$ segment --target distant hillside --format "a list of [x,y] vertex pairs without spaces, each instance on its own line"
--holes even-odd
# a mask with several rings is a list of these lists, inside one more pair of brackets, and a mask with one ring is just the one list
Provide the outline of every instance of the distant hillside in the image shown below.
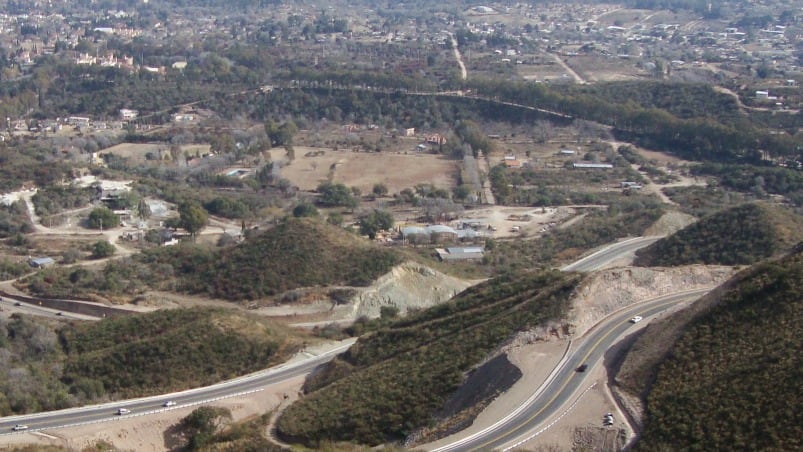
[[803,434],[803,414],[799,408],[803,403],[801,384],[803,377],[803,333],[800,328],[803,317],[803,246],[796,253],[780,260],[761,264],[742,272],[721,288],[665,321],[651,324],[630,350],[616,379],[625,391],[642,397],[648,394],[645,428],[637,449],[646,450],[800,450]]
[[753,263],[789,249],[798,241],[803,239],[803,230],[800,226],[803,218],[781,208],[761,203],[750,203],[737,206],[711,215],[637,252],[637,257],[634,263],[638,266],[673,266],[693,264],[743,265]]
[[[468,289],[453,300],[398,321],[388,328],[360,339],[348,352],[332,361],[326,368],[309,379],[306,385],[308,395],[288,408],[278,420],[278,432],[285,439],[314,446],[323,441],[347,441],[373,445],[403,438],[417,429],[434,423],[436,415],[465,380],[466,373],[517,332],[564,316],[569,306],[569,299],[580,277],[553,271],[521,272],[511,276],[499,277]],[[482,396],[474,398],[474,403],[485,403],[497,395],[490,387]]]
[[400,255],[388,249],[382,248],[340,228],[310,219],[287,219],[274,228],[232,248],[212,253],[205,253],[179,248],[165,252],[153,253],[150,258],[159,262],[173,265],[182,279],[178,286],[190,292],[205,292],[216,297],[232,300],[257,299],[300,287],[338,285],[367,285],[402,261]]

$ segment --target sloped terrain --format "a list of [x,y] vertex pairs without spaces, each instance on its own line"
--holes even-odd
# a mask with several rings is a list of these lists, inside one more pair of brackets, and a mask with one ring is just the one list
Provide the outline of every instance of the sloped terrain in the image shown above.
[[178,309],[110,319],[100,322],[76,325],[61,331],[60,340],[66,356],[62,380],[76,389],[126,397],[163,393],[213,383],[257,370],[282,361],[300,349],[302,340],[285,329],[266,320],[226,310],[194,309]]
[[309,219],[287,219],[272,229],[238,246],[219,253],[212,261],[208,261],[191,271],[184,272],[183,276],[190,291],[207,292],[214,296],[231,300],[261,298],[299,287],[321,285],[366,285],[402,261],[395,252],[380,248],[339,228]]
[[278,432],[284,439],[313,446],[323,441],[348,441],[372,445],[401,439],[421,427],[438,421],[434,417],[466,379],[466,373],[480,364],[494,350],[513,338],[516,333],[550,321],[556,321],[565,316],[571,295],[581,276],[551,271],[518,273],[494,279],[470,288],[452,300],[398,321],[387,328],[362,338],[345,354],[335,359],[320,372],[312,376],[306,383],[307,397],[290,406],[279,419],[277,425]]
[[382,306],[392,306],[398,308],[401,314],[405,314],[411,310],[428,308],[451,298],[474,284],[474,282],[453,277],[414,262],[405,262],[379,278],[370,286],[360,290],[353,303],[354,318],[361,316],[378,317]]
[[112,398],[145,396],[201,386],[258,370],[285,361],[301,348],[307,337],[268,320],[230,310],[214,309],[175,309],[133,316],[111,318],[96,322],[63,324],[15,314],[8,320],[0,320],[0,415],[20,414],[94,403]]
[[803,436],[803,415],[798,408],[803,402],[800,382],[803,375],[800,351],[803,347],[800,324],[803,319],[803,248],[799,247],[795,253],[778,261],[763,263],[740,273],[722,287],[667,320],[651,324],[630,350],[616,378],[622,389],[631,394],[647,398],[646,424],[638,448],[645,450],[799,450]]
[[713,214],[637,252],[635,265],[647,267],[687,265],[695,263],[717,265],[742,265],[751,264],[789,249],[803,237],[803,228],[800,228],[801,218],[787,210],[763,203],[747,203]]
[[584,280],[578,288],[566,321],[571,325],[570,332],[577,335],[581,335],[603,318],[617,310],[637,302],[685,290],[692,290],[716,286],[727,280],[734,272],[733,267],[692,265],[672,268],[649,268],[629,267],[601,271],[593,274]]

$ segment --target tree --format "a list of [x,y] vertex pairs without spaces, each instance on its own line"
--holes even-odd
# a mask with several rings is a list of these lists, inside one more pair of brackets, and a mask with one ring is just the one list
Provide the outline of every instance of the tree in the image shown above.
[[221,154],[226,154],[233,153],[236,149],[236,144],[234,139],[231,134],[227,133],[223,133],[219,135],[214,135],[210,136],[210,149],[214,152]]
[[120,220],[118,216],[113,211],[106,207],[100,207],[93,209],[89,215],[88,222],[88,227],[94,229],[113,228],[119,226]]
[[327,218],[327,223],[328,223],[335,226],[341,226],[344,220],[343,215],[337,212],[332,212]]
[[452,195],[455,200],[462,201],[466,200],[471,193],[470,187],[464,184],[463,185],[455,186],[452,190]]
[[115,246],[105,240],[97,241],[93,246],[92,258],[98,259],[112,256],[116,250]]
[[75,248],[69,248],[63,252],[62,257],[62,263],[67,264],[72,264],[76,262],[80,258],[81,254],[79,250]]
[[382,230],[388,230],[392,228],[394,223],[393,217],[391,213],[387,211],[374,209],[374,210],[366,214],[361,215],[359,219],[360,225],[360,233],[367,236],[372,240],[376,238],[376,233]]
[[144,198],[139,200],[137,207],[138,217],[143,220],[147,220],[152,214],[151,210],[147,202]]
[[375,196],[379,197],[383,197],[387,195],[388,191],[388,189],[386,185],[381,183],[378,183],[373,186],[372,192]]
[[276,171],[274,168],[275,162],[268,162],[258,170],[255,176],[256,180],[260,183],[261,186],[265,187],[272,184],[276,182],[277,177],[278,173],[278,167]]
[[190,235],[194,241],[198,232],[205,227],[208,221],[208,213],[204,208],[196,203],[190,202],[184,202],[179,208],[179,225],[190,233]]
[[271,146],[278,146],[291,145],[295,134],[297,133],[298,128],[293,121],[288,121],[281,125],[278,125],[272,121],[267,121],[265,124],[265,131],[269,139]]
[[292,212],[293,216],[297,218],[302,217],[318,217],[318,211],[313,205],[303,202],[295,207]]

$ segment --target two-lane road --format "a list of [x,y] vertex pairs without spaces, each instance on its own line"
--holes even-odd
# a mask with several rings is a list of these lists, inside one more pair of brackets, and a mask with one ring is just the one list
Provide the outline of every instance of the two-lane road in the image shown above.
[[[507,450],[530,438],[543,427],[544,423],[555,416],[574,400],[576,394],[590,385],[586,377],[593,367],[599,364],[607,350],[635,325],[628,320],[638,314],[646,319],[660,313],[681,302],[698,298],[711,289],[707,288],[663,296],[623,309],[594,327],[578,348],[574,350],[554,377],[539,395],[517,410],[517,414],[510,416],[475,434],[452,443],[431,449],[434,452],[479,450]],[[588,367],[585,372],[578,372],[577,368],[585,363]]]
[[[317,366],[328,361],[354,343],[355,339],[350,339],[331,351],[304,361],[277,367],[211,386],[171,394],[37,414],[0,418],[0,435],[13,433],[13,427],[18,424],[28,425],[28,431],[34,431],[122,419],[162,411],[166,401],[176,402],[170,409],[199,404],[261,390],[270,385],[308,373]],[[546,418],[572,394],[582,380],[572,369],[586,361],[590,366],[597,362],[605,351],[627,327],[627,319],[635,313],[646,317],[670,306],[689,294],[669,296],[640,304],[617,315],[618,326],[610,331],[597,327],[585,344],[573,353],[562,370],[536,401],[538,408],[533,405],[488,433],[451,450],[462,450],[476,448],[492,448],[511,440]],[[590,271],[601,267],[659,239],[658,237],[638,237],[608,246],[562,269],[566,271]],[[130,413],[121,416],[116,414],[119,408],[129,409]]]
[[[158,412],[166,409],[165,402],[170,401],[175,403],[171,409],[200,404],[224,398],[255,392],[263,389],[267,386],[306,374],[319,365],[330,360],[339,353],[343,352],[354,343],[356,339],[348,339],[337,347],[329,351],[295,363],[280,366],[210,386],[171,394],[71,409],[27,415],[0,418],[0,435],[14,433],[13,428],[16,424],[28,425],[28,431],[34,431],[93,423],[112,420]],[[129,409],[131,413],[121,416],[116,414],[119,408]]]
[[663,236],[647,236],[645,237],[638,237],[629,239],[609,245],[573,263],[567,265],[561,268],[562,271],[576,271],[585,272],[598,270],[610,263],[622,258],[663,238]]

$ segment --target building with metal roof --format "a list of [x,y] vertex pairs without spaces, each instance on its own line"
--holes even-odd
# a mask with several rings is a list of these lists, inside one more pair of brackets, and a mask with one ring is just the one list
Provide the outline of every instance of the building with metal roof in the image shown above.
[[435,249],[441,261],[450,261],[471,260],[482,259],[484,255],[484,249],[481,247],[451,247],[447,248],[442,248]]

